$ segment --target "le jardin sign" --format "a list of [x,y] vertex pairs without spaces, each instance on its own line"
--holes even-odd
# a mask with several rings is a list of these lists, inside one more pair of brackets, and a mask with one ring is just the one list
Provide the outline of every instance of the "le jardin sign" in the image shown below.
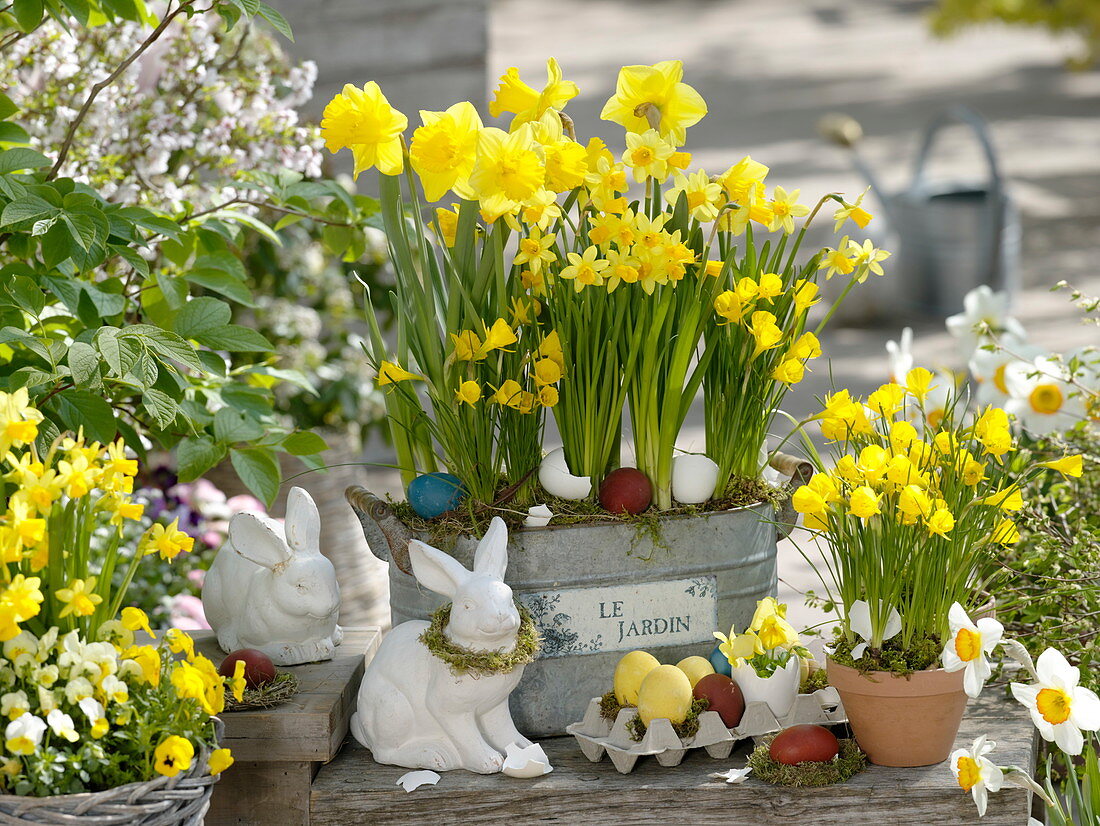
[[717,625],[717,590],[715,576],[680,579],[530,593],[516,595],[533,616],[543,638],[541,657],[555,657],[587,653],[612,652],[657,646],[672,646],[709,642]]

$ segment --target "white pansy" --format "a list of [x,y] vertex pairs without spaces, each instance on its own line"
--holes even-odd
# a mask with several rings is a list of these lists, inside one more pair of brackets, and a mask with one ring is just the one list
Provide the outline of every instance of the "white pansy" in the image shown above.
[[914,366],[912,351],[913,332],[911,327],[904,327],[898,342],[891,340],[887,341],[885,346],[888,354],[888,373],[890,382],[903,383],[907,374]]
[[70,742],[75,742],[79,739],[79,735],[76,731],[72,717],[58,709],[53,709],[47,714],[46,721],[53,732],[58,736]]
[[103,705],[93,698],[84,698],[78,705],[82,712],[85,714],[92,726],[91,734],[93,738],[97,739],[105,734],[109,727],[109,724],[106,718],[106,712]]
[[101,687],[104,695],[108,700],[120,703],[126,703],[129,697],[128,692],[128,687],[126,683],[114,675],[108,675],[102,680]]
[[1005,381],[1010,397],[1004,406],[1005,410],[1014,416],[1029,433],[1039,436],[1070,429],[1083,420],[1087,414],[1080,389],[1071,384],[1068,368],[1060,360],[1050,357],[1039,357],[1030,362],[1019,362],[1009,365],[1005,371]]
[[92,684],[86,677],[76,677],[68,682],[64,690],[65,697],[68,703],[75,705],[83,698],[93,696],[95,692]]
[[[848,608],[848,618],[849,628],[863,640],[852,649],[852,658],[856,660],[861,659],[868,645],[874,639],[874,632],[869,602],[863,600],[857,600]],[[902,629],[901,617],[897,609],[891,607],[888,611],[881,638],[882,642],[889,640],[898,634]]]
[[949,672],[964,670],[964,690],[970,698],[977,698],[992,672],[988,657],[1000,642],[1003,634],[1003,626],[995,619],[983,618],[974,623],[957,601],[951,607],[948,614],[950,635],[941,657],[944,669]]
[[40,713],[47,713],[52,710],[61,706],[58,697],[58,692],[40,685],[36,687],[38,695],[38,704]]
[[8,724],[5,730],[5,747],[10,753],[25,755],[32,754],[38,747],[47,728],[47,724],[40,718],[28,712]]
[[20,690],[18,691],[6,693],[0,696],[0,715],[6,717],[10,720],[14,720],[30,710],[30,704],[29,699],[25,691]]
[[3,656],[8,660],[14,663],[22,655],[35,655],[38,650],[38,639],[28,631],[22,630],[19,634],[3,643]]
[[946,328],[958,341],[963,355],[968,359],[978,346],[1008,336],[1018,343],[1026,339],[1026,332],[1020,322],[1008,314],[1009,294],[1002,291],[994,292],[988,285],[982,285],[969,292],[964,298],[964,312],[946,318]]
[[1071,665],[1059,651],[1049,647],[1037,659],[1034,665],[1035,685],[1011,683],[1010,688],[1014,697],[1029,710],[1034,725],[1046,741],[1055,743],[1067,754],[1075,756],[1081,754],[1084,744],[1083,731],[1095,732],[1100,730],[1100,700],[1094,692],[1079,685],[1080,673],[1077,667]]
[[982,735],[976,739],[969,749],[958,749],[951,754],[948,762],[960,788],[971,793],[978,810],[979,817],[985,816],[988,800],[988,792],[998,792],[1003,787],[1004,777],[1003,770],[985,756],[994,750],[996,744]]

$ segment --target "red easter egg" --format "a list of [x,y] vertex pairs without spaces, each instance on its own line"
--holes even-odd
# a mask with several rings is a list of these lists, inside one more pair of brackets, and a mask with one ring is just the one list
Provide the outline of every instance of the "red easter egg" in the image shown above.
[[773,740],[769,751],[770,755],[776,762],[791,765],[807,762],[824,762],[832,760],[839,752],[839,743],[834,734],[822,726],[806,724],[790,727],[779,733]]
[[602,507],[611,513],[620,513],[639,514],[648,508],[652,499],[652,486],[645,474],[635,468],[621,468],[609,473],[601,485],[599,492],[599,500]]
[[276,668],[272,661],[266,654],[259,650],[250,648],[235,651],[226,656],[219,667],[218,672],[223,677],[232,677],[235,670],[235,665],[238,660],[245,662],[244,675],[247,687],[254,688],[264,685],[273,681],[276,676]]
[[727,675],[715,673],[700,678],[693,691],[694,698],[709,700],[709,710],[718,712],[726,728],[735,728],[740,722],[745,710],[745,701],[740,687]]

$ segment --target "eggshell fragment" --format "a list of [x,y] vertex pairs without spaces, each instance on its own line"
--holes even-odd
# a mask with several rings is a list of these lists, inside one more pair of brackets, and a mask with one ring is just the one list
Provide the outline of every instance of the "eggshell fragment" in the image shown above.
[[714,497],[719,471],[718,465],[708,457],[694,454],[684,454],[673,458],[672,477],[672,495],[675,500],[683,504],[701,504]]
[[558,448],[549,452],[540,465],[539,474],[539,480],[544,490],[554,496],[570,500],[584,499],[591,493],[592,487],[591,479],[587,477],[575,476],[570,473],[564,454],[563,448]]

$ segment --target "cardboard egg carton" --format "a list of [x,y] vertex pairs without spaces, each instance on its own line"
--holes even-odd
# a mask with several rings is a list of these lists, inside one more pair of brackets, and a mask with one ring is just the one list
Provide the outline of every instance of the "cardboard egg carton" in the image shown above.
[[621,708],[613,724],[600,714],[600,698],[592,698],[582,721],[569,725],[565,731],[575,737],[584,755],[592,762],[600,762],[606,754],[620,773],[630,773],[641,757],[654,756],[661,766],[672,767],[680,764],[689,749],[703,748],[711,758],[726,759],[738,742],[751,738],[755,741],[788,727],[801,724],[818,724],[827,725],[848,722],[836,689],[828,686],[811,694],[799,694],[790,712],[782,718],[777,718],[765,702],[749,702],[738,727],[727,729],[717,711],[704,711],[699,716],[699,729],[692,738],[679,738],[668,718],[653,720],[641,741],[632,740],[627,724],[637,713],[636,708]]

